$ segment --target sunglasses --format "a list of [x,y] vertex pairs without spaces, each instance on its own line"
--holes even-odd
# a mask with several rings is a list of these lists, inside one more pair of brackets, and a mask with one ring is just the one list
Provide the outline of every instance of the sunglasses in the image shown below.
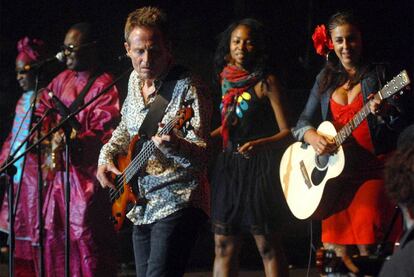
[[65,55],[70,55],[70,54],[78,51],[82,49],[82,48],[86,48],[91,46],[97,43],[97,41],[94,41],[87,43],[76,46],[72,44],[67,45],[63,45],[62,44],[61,49]]

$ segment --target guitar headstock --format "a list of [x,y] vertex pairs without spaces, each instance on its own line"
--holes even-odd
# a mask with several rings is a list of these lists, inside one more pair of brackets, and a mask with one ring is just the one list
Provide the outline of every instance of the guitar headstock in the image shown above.
[[379,92],[379,95],[381,99],[385,99],[393,95],[410,84],[410,80],[408,74],[406,70],[403,70],[383,87]]

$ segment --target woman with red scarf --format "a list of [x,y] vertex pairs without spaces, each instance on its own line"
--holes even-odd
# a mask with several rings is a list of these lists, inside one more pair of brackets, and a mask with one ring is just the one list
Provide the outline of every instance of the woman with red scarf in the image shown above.
[[222,135],[223,151],[218,158],[212,182],[212,228],[215,235],[215,247],[214,276],[227,276],[236,274],[240,235],[247,232],[253,235],[263,261],[266,276],[287,276],[287,267],[277,234],[278,228],[281,224],[280,209],[284,201],[281,195],[280,186],[276,183],[278,179],[277,172],[281,141],[289,135],[289,128],[281,101],[281,91],[276,77],[268,72],[264,27],[255,19],[244,19],[230,25],[223,33],[215,57],[215,63],[222,90],[221,112],[222,126],[212,132],[212,137]]

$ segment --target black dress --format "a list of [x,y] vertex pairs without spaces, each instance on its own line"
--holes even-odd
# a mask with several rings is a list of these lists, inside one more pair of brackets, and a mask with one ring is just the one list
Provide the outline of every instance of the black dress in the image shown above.
[[246,142],[260,138],[274,135],[278,132],[276,120],[268,98],[258,99],[253,87],[238,97],[236,106],[234,110],[234,123],[229,128],[230,140],[226,149],[218,157],[212,179],[212,229],[215,234],[228,235],[235,235],[242,232],[250,232],[254,234],[268,234],[277,230],[280,225],[281,206],[285,205],[280,187],[278,174],[279,170],[279,163],[283,150],[275,144],[257,148],[249,157],[243,156],[237,152],[237,147],[242,145]]

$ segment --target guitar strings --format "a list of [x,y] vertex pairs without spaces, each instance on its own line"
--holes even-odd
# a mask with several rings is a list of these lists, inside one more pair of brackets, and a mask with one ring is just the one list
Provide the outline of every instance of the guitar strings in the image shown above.
[[145,146],[147,147],[139,154],[140,158],[134,158],[130,165],[126,168],[122,175],[119,175],[119,177],[117,177],[116,189],[115,190],[111,190],[111,201],[112,201],[119,197],[122,192],[123,192],[124,188],[123,184],[129,182],[132,178],[136,171],[143,165],[140,164],[142,164],[141,160],[145,160],[147,155],[153,151],[154,147],[154,146],[153,142],[149,142],[151,143]]
[[[112,201],[119,197],[122,192],[124,187],[123,184],[125,179],[127,183],[132,179],[138,169],[143,166],[138,164],[139,162],[146,161],[153,152],[155,146],[153,142],[152,142],[144,148],[142,152],[134,158],[130,164],[117,178],[118,180],[116,185],[116,189],[110,189],[110,197],[111,201]],[[174,118],[163,127],[158,134],[162,135],[163,134],[168,134],[173,128],[176,124],[184,115],[180,114]],[[144,159],[141,158],[147,156],[149,156]]]
[[[142,159],[146,157],[149,153],[153,151],[155,145],[154,145],[152,141],[150,144],[146,145],[146,146],[140,154],[136,156],[130,164],[124,171],[117,179],[118,179],[116,186],[116,189],[111,191],[111,201],[112,201],[120,196],[121,190],[123,190],[123,186],[124,182],[128,183],[135,173],[138,168],[139,170],[139,164]],[[170,124],[167,124],[159,133],[159,134],[163,134],[165,130],[170,128],[173,123],[175,124],[175,122],[170,122]]]
[[[340,130],[334,138],[337,146],[339,146],[343,143],[356,127],[358,127],[361,122],[369,115],[370,111],[369,106],[369,102],[364,105],[364,106],[344,127]],[[390,81],[386,84],[383,87],[375,96],[379,95],[380,99],[385,99],[391,96],[411,83],[408,77],[407,72],[404,70],[401,72]]]
[[[129,182],[135,174],[138,169],[143,165],[139,165],[142,160],[147,160],[147,158],[142,158],[152,153],[155,148],[155,144],[151,141],[152,142],[145,147],[143,151],[139,153],[125,169],[121,174],[116,177],[117,181],[115,185],[116,188],[110,190],[110,197],[111,203],[120,196],[124,187],[123,184]],[[181,116],[175,118],[169,122],[162,128],[158,134],[161,135],[169,133],[173,128],[181,117]]]
[[362,121],[366,118],[370,111],[369,108],[369,103],[366,103],[360,111],[344,126],[341,129],[334,138],[334,140],[337,146],[340,146],[352,132],[357,126],[359,126]]
[[[126,168],[124,172],[127,174],[126,182],[129,182],[131,178],[132,178],[139,166],[137,168],[137,163],[141,162],[138,158],[143,157],[145,158],[140,160],[146,160],[145,156],[149,155],[154,149],[155,145],[151,141],[142,152],[140,155],[136,156],[131,163],[131,165]],[[175,122],[170,122],[158,133],[161,135],[169,132],[175,124]]]

